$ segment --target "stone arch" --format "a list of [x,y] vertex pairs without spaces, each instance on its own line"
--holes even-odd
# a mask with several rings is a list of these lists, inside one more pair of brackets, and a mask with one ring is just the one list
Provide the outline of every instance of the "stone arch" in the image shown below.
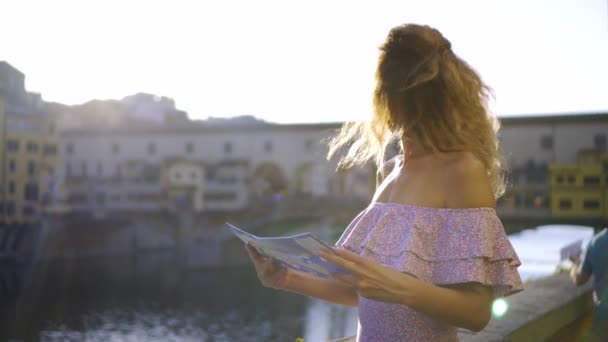
[[295,179],[295,188],[296,192],[303,193],[311,193],[310,175],[312,170],[312,163],[305,163],[300,165],[296,168]]
[[264,162],[257,165],[252,174],[252,190],[258,194],[271,194],[280,193],[286,190],[288,182],[285,173],[280,166],[273,162]]

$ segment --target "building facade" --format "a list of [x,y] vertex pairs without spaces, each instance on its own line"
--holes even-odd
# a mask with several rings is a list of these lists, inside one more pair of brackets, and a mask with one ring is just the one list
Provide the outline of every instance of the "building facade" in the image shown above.
[[[607,147],[608,123],[608,113],[592,113],[588,114],[555,115],[551,116],[508,117],[501,120],[502,125],[500,135],[503,150],[509,166],[508,186],[506,194],[499,200],[499,209],[505,214],[555,215],[560,216],[559,211],[554,210],[558,200],[555,196],[569,190],[565,187],[560,190],[552,188],[551,169],[556,169],[557,165],[578,165],[581,152],[586,151],[606,152]],[[570,213],[569,217],[585,216],[585,212],[578,211]]]
[[608,218],[608,158],[606,152],[601,152],[594,150],[581,150],[579,154],[577,163],[555,163],[550,165],[551,181],[551,196],[553,200],[551,204],[551,212],[553,216],[562,217],[601,217]]
[[0,140],[1,144],[0,159],[0,223],[21,223],[34,222],[39,219],[42,209],[51,199],[56,188],[56,178],[58,150],[58,138],[53,117],[45,112],[44,104],[39,95],[27,92],[24,87],[24,75],[6,62],[0,62]]
[[[194,125],[183,127],[147,127],[106,130],[73,130],[62,133],[63,146],[60,150],[61,203],[66,205],[66,210],[86,211],[96,206],[97,200],[107,198],[113,183],[123,189],[138,184],[142,192],[145,184],[157,197],[144,196],[150,200],[149,210],[156,208],[174,208],[177,200],[185,196],[197,211],[224,211],[244,209],[255,196],[266,196],[302,193],[324,196],[329,195],[330,183],[335,166],[325,160],[326,151],[319,142],[337,125],[269,125],[250,127],[205,127]],[[121,208],[125,210],[141,210],[136,203],[127,200]],[[196,174],[195,179],[172,178],[171,173],[186,175]],[[120,200],[104,201],[109,206],[115,206],[122,201],[122,196]]]
[[[199,211],[227,211],[247,208],[257,196],[277,194],[293,196],[371,198],[375,187],[375,169],[372,165],[336,173],[336,160],[326,161],[327,146],[321,142],[333,135],[340,123],[321,124],[233,126],[226,125],[210,127],[196,124],[178,127],[167,126],[105,130],[73,130],[62,133],[60,177],[63,181],[62,196],[71,200],[72,209],[77,208],[80,197],[103,198],[107,195],[95,195],[97,190],[89,191],[85,197],[81,192],[75,198],[71,187],[84,179],[95,179],[94,184],[105,184],[103,179],[112,179],[112,171],[143,191],[144,185],[149,187],[149,195],[130,194],[131,198],[147,198],[150,202],[142,207],[151,210],[168,207],[167,195],[175,201],[181,185],[161,183],[161,174],[171,168],[194,168],[182,174],[195,172],[200,179],[190,185],[186,195]],[[500,136],[502,146],[509,168],[508,191],[499,201],[499,210],[504,214],[516,214],[559,215],[554,209],[559,191],[553,191],[549,166],[561,164],[577,164],[582,150],[606,151],[606,133],[608,129],[608,113],[502,118]],[[135,202],[127,202],[122,208],[138,208]],[[141,165],[125,174],[130,163]],[[171,161],[181,161],[172,167]]]

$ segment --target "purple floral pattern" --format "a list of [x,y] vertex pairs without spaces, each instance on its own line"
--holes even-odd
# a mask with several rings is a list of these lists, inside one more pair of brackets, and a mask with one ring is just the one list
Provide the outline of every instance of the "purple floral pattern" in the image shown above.
[[[494,297],[508,296],[523,289],[517,267],[521,264],[506,235],[502,224],[493,208],[471,208],[461,209],[425,207],[392,203],[373,202],[351,222],[336,244],[361,255],[369,257],[387,266],[412,275],[424,281],[438,285],[444,285],[475,282],[492,287]],[[359,341],[457,341],[456,328],[445,325],[403,305],[379,302],[360,298],[359,307]]]

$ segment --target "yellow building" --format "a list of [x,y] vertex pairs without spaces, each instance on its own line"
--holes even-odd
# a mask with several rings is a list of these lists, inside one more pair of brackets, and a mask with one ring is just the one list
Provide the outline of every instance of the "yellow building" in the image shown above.
[[[23,74],[4,62],[0,62],[0,76],[7,79],[0,80],[5,86],[0,88],[0,166],[0,223],[24,223],[37,221],[48,199],[50,191],[54,186],[53,177],[57,168],[57,152],[58,140],[55,130],[54,120],[44,113],[44,104],[39,95],[25,92],[23,86]],[[13,86],[7,90],[6,85]]]
[[608,158],[605,152],[591,151],[580,151],[578,157],[578,163],[574,164],[550,164],[551,186],[551,211],[554,216],[591,218],[596,217],[608,217]]

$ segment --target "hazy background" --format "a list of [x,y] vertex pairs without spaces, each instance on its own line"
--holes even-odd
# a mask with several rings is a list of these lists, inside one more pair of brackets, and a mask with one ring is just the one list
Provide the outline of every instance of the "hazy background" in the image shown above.
[[55,1],[8,1],[1,2],[0,39],[0,56],[27,74],[26,89],[42,93],[45,100],[73,104],[95,99],[120,98],[140,91],[172,97],[194,119],[249,114],[273,122],[314,122],[362,119],[368,116],[378,46],[392,26],[406,22],[425,23],[439,28],[451,42],[455,52],[472,64],[496,91],[495,111],[500,115],[538,113],[578,112],[608,109],[608,97],[604,96],[608,77],[608,10],[606,0],[466,1],[276,1]]

